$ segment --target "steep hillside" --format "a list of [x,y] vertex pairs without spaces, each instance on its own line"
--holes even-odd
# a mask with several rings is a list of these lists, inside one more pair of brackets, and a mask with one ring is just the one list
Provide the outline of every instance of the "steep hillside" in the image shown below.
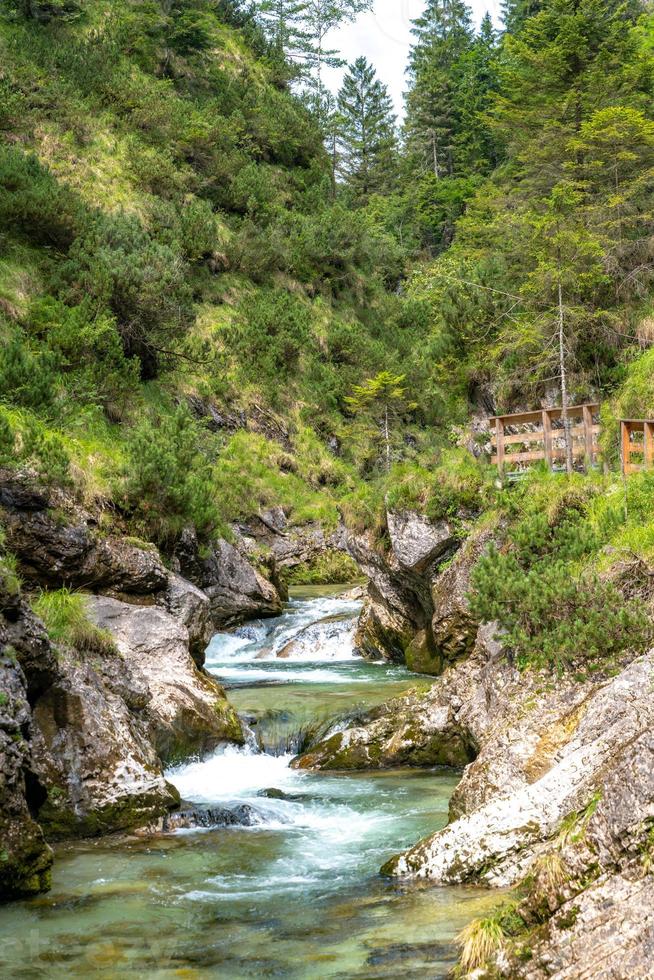
[[237,12],[238,4],[198,2],[178,6],[87,1],[74,4],[3,4],[0,20],[1,86],[0,212],[1,460],[31,464],[50,482],[72,484],[88,504],[118,507],[134,532],[168,546],[189,522],[205,537],[268,504],[283,504],[299,523],[313,517],[335,526],[337,501],[352,490],[365,469],[376,465],[368,434],[344,422],[345,400],[355,385],[384,368],[402,366],[426,325],[418,307],[394,292],[404,272],[402,250],[371,216],[333,199],[330,168],[317,125],[288,85],[257,24]]

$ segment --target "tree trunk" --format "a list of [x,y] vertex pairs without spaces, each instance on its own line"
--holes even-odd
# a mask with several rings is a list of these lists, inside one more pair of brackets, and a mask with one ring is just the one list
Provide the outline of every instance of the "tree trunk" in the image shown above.
[[558,288],[558,319],[560,374],[563,425],[566,461],[566,470],[568,474],[572,473],[574,468],[571,429],[568,411],[569,406],[568,401],[567,378],[565,356],[565,339],[564,328],[565,324],[562,285],[559,279]]

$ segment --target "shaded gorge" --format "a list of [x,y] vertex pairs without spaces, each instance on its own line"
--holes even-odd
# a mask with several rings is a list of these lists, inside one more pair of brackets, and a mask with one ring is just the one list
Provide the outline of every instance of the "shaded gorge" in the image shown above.
[[183,976],[316,978],[321,977],[445,977],[455,961],[453,938],[462,926],[496,898],[476,889],[410,886],[380,877],[378,868],[394,853],[446,824],[449,798],[459,776],[449,771],[398,771],[328,775],[292,770],[289,763],[308,732],[344,713],[352,713],[427,681],[393,665],[367,663],[353,656],[352,640],[359,603],[330,589],[306,589],[294,595],[283,617],[214,637],[207,654],[207,667],[229,687],[229,697],[249,723],[249,745],[221,749],[209,758],[179,765],[167,773],[185,800],[192,801],[222,825],[163,834],[109,838],[58,845],[52,893],[0,911],[1,958],[8,975],[21,977],[121,975],[133,972],[142,977]]

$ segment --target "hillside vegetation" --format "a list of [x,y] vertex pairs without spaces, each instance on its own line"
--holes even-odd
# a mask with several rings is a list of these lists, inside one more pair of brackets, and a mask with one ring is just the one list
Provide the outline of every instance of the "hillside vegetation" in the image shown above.
[[564,370],[571,400],[603,399],[605,460],[616,462],[618,417],[654,415],[651,200],[654,182],[654,125],[651,116],[654,22],[644,3],[589,0],[510,1],[501,35],[486,17],[477,33],[465,4],[430,0],[415,25],[405,126],[399,134],[387,93],[364,58],[351,65],[337,100],[308,82],[293,53],[296,41],[259,5],[229,0],[3,2],[0,6],[0,462],[32,465],[44,480],[67,486],[111,520],[168,549],[190,522],[205,540],[227,532],[228,522],[281,503],[296,524],[315,519],[332,528],[343,514],[352,525],[384,532],[385,505],[415,507],[435,518],[494,506],[494,473],[468,453],[470,417],[557,401]]

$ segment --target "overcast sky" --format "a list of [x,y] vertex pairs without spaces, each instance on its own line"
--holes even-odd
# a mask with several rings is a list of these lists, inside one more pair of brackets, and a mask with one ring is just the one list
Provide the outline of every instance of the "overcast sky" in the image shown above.
[[[399,116],[402,110],[402,95],[406,88],[405,71],[411,39],[411,21],[419,16],[424,6],[424,0],[375,0],[373,12],[362,15],[352,24],[347,25],[332,36],[331,45],[340,51],[349,64],[362,54],[374,64],[379,76],[388,87],[394,101]],[[498,24],[500,17],[500,0],[468,0],[478,25],[487,9]],[[328,73],[328,82],[335,91],[339,86],[343,70],[333,70]]]

